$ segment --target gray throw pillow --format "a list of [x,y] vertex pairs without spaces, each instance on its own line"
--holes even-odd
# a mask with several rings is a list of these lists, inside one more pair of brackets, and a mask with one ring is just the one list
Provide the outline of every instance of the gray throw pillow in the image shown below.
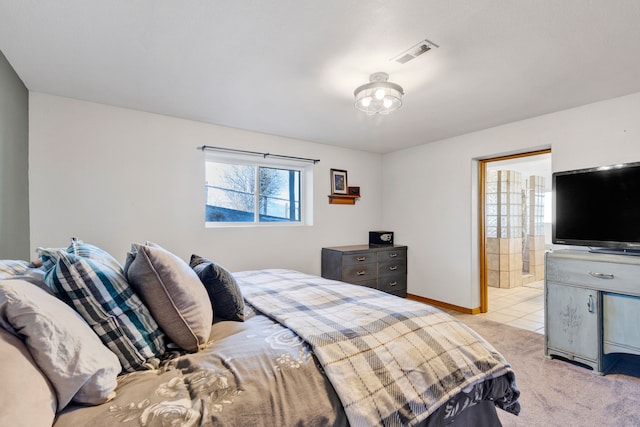
[[212,325],[213,315],[206,292],[197,276],[188,264],[172,253],[155,244],[133,244],[125,265],[125,273],[130,284],[141,298],[169,339],[183,349],[192,352],[199,351],[207,344]]
[[222,266],[212,261],[195,254],[191,256],[190,265],[194,270],[203,284],[207,292],[213,309],[214,317],[214,322],[223,320],[240,321],[245,321],[244,310],[244,302],[241,291],[234,277]]

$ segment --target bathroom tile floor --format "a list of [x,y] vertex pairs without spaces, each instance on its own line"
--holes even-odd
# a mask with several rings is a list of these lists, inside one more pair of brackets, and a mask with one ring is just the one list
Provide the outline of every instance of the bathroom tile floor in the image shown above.
[[522,286],[510,289],[489,287],[489,309],[487,313],[482,314],[486,319],[506,324],[511,326],[529,330],[542,334],[544,334],[544,298],[543,281],[539,281]]
[[[488,288],[489,294],[489,309],[487,313],[477,315],[496,322],[506,324],[510,326],[528,330],[544,334],[544,298],[543,281],[534,282],[518,287],[509,289],[490,287]],[[455,311],[453,315],[457,317],[469,316]]]

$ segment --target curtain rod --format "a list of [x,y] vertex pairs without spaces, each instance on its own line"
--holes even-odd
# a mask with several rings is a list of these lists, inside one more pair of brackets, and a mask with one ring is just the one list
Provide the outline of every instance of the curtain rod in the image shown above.
[[282,155],[252,151],[236,149],[221,147],[217,147],[205,145],[196,148],[203,151],[207,150],[212,151],[220,151],[243,154],[261,156],[264,158],[271,157],[281,159],[296,160],[308,162],[315,164],[321,161],[319,159],[315,159]]

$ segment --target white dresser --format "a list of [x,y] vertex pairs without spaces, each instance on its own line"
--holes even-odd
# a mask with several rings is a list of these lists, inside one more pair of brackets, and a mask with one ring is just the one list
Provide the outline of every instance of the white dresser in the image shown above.
[[559,356],[588,365],[598,374],[604,374],[616,361],[615,353],[623,353],[640,355],[640,256],[606,254],[575,250],[562,250],[546,253],[545,276],[545,353],[547,357]]

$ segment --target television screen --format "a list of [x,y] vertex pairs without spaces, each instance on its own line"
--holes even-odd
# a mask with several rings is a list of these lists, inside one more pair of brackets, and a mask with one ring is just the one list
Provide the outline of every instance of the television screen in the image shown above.
[[553,243],[620,249],[640,249],[640,162],[571,171],[553,173],[553,220],[552,227]]

